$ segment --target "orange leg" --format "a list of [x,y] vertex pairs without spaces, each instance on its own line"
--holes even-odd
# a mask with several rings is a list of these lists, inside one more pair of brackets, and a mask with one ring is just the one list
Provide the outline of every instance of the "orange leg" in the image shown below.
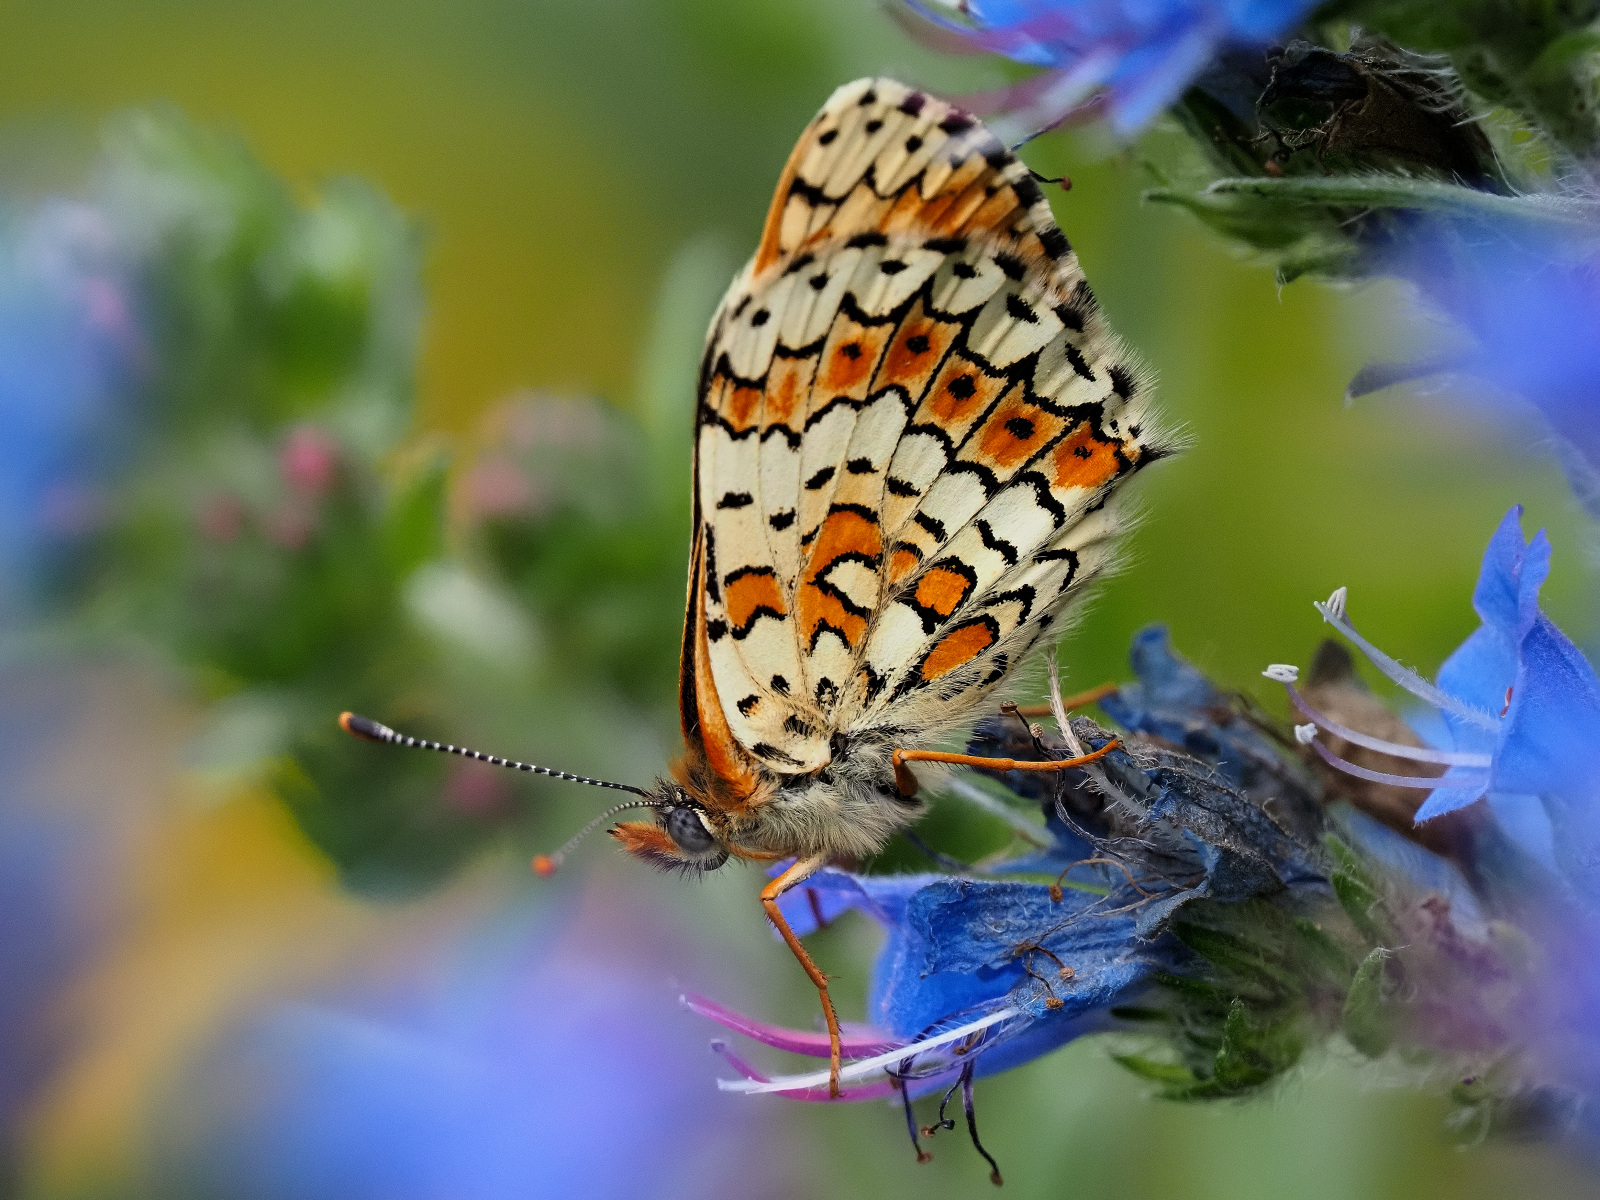
[[[1120,686],[1112,681],[1063,699],[1063,708],[1069,710],[1084,707],[1120,690]],[[1038,705],[1018,706],[1017,712],[1024,717],[1047,716],[1052,714],[1052,706],[1048,704]]]
[[905,764],[910,761],[927,761],[984,767],[999,771],[1018,770],[1041,771],[1057,771],[1076,767],[1099,760],[1121,743],[1114,738],[1101,748],[1084,756],[1062,760],[1034,761],[995,758],[931,751],[896,749],[891,756],[897,790],[907,797],[915,795],[919,787],[915,776]]
[[829,1090],[831,1099],[840,1095],[839,1077],[842,1055],[839,1023],[827,988],[827,976],[818,968],[786,921],[777,902],[778,897],[811,876],[826,863],[826,858],[819,856],[796,861],[790,868],[769,883],[759,896],[768,917],[819,992],[830,1041],[830,1071]]

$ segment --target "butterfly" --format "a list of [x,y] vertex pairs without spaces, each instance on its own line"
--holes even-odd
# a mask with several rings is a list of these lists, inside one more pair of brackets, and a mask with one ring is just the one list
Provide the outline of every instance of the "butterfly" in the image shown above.
[[[668,777],[642,790],[409,737],[354,713],[340,717],[346,731],[373,740],[438,749],[642,796],[598,816],[590,828],[629,808],[651,808],[654,819],[621,823],[609,831],[627,851],[664,869],[712,871],[732,859],[791,864],[761,891],[765,912],[818,989],[831,1042],[832,1094],[838,1095],[839,1026],[824,977],[785,920],[777,898],[831,862],[864,860],[925,812],[913,761],[1061,770],[1085,758],[1033,764],[939,752],[1062,619],[1066,609],[1110,560],[1126,523],[1118,485],[1172,449],[1155,424],[1148,377],[1109,329],[1032,172],[971,115],[923,92],[881,77],[839,87],[804,132],[783,170],[754,256],[732,283],[712,322],[699,373],[691,556],[679,695],[685,750]],[[534,864],[550,872],[570,846]]]

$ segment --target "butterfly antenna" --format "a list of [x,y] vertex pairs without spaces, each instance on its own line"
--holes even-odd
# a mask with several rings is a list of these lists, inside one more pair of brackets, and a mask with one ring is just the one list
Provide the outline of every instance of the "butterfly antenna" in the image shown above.
[[338,723],[346,733],[364,740],[447,753],[494,765],[564,780],[648,796],[648,792],[636,787],[587,777],[484,753],[467,748],[402,734],[372,719],[347,711],[340,715]]
[[447,753],[494,765],[564,780],[633,793],[648,799],[619,804],[598,815],[554,854],[539,854],[532,861],[533,870],[542,877],[554,874],[566,856],[593,830],[617,814],[628,809],[657,807],[647,791],[632,786],[587,777],[484,753],[467,748],[402,734],[383,724],[361,715],[346,711],[340,714],[338,723],[346,733],[364,740]]
[[564,859],[593,831],[619,813],[629,809],[658,807],[652,801],[636,801],[619,804],[595,817],[553,854],[537,854],[532,861],[532,870],[541,877],[549,877],[557,871]]

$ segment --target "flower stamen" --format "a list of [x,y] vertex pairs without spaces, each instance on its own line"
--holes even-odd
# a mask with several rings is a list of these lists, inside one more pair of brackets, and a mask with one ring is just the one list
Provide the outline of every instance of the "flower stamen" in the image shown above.
[[[1449,766],[1460,766],[1488,770],[1492,760],[1488,754],[1436,750],[1431,748],[1415,747],[1380,739],[1346,726],[1314,709],[1292,683],[1284,685],[1294,707],[1314,724],[1307,726],[1296,726],[1296,740],[1303,745],[1310,745],[1317,726],[1350,743],[1400,759]],[[1304,729],[1313,729],[1312,735],[1302,735]]]
[[1488,788],[1489,774],[1438,777],[1424,777],[1400,775],[1375,771],[1351,763],[1328,750],[1321,742],[1312,741],[1312,749],[1329,765],[1342,772],[1367,781],[1394,786],[1427,790],[1435,790],[1441,787],[1455,788],[1476,787]]
[[1332,625],[1361,651],[1391,681],[1442,711],[1446,711],[1491,731],[1498,729],[1498,722],[1491,715],[1464,703],[1442,691],[1374,646],[1358,633],[1346,616],[1347,589],[1342,587],[1335,590],[1327,601],[1312,602],[1325,621]]

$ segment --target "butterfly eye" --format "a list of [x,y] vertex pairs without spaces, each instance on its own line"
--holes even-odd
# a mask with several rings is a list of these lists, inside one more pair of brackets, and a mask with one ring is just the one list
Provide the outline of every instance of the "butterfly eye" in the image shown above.
[[696,809],[680,805],[670,809],[666,817],[666,831],[674,843],[686,853],[698,855],[710,851],[716,847],[716,842]]

